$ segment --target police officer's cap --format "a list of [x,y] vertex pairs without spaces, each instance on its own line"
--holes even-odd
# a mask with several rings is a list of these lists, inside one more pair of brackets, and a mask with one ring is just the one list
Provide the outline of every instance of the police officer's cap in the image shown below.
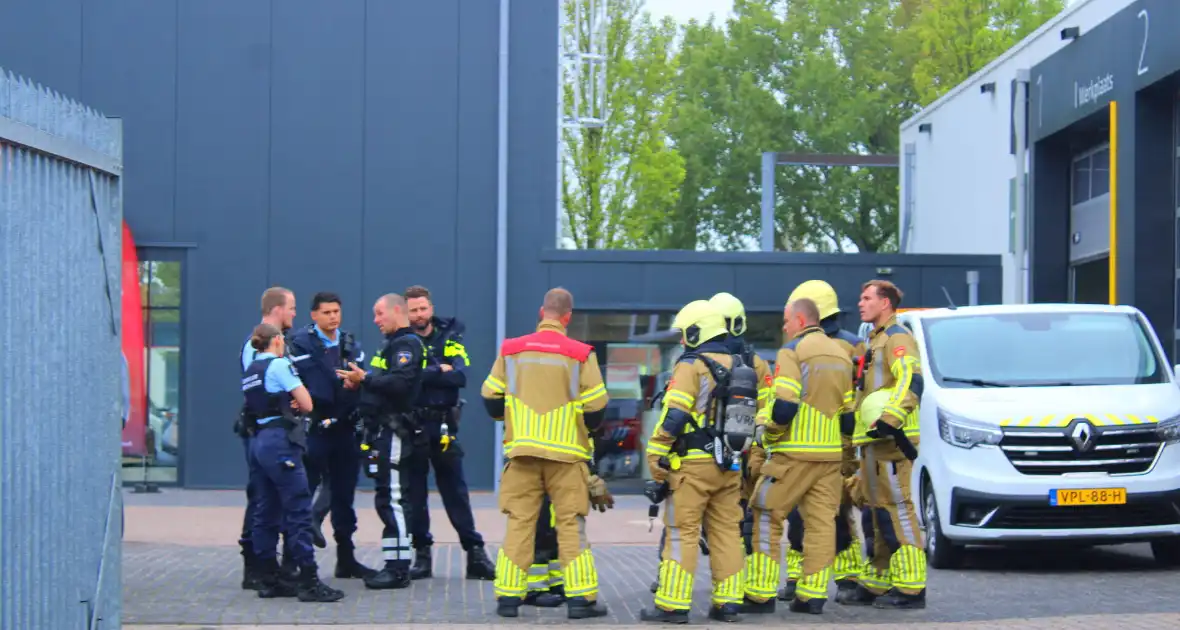
[[712,297],[709,302],[726,320],[728,331],[731,335],[740,336],[746,331],[747,325],[746,315],[743,303],[739,299],[727,292],[721,292]]
[[788,304],[799,299],[810,299],[816,304],[821,320],[826,319],[840,312],[837,295],[832,286],[823,280],[810,280],[801,284],[793,291],[788,299]]
[[681,331],[684,344],[691,348],[698,346],[703,342],[726,335],[728,333],[724,316],[708,301],[698,300],[686,305],[678,312],[673,321],[672,328]]

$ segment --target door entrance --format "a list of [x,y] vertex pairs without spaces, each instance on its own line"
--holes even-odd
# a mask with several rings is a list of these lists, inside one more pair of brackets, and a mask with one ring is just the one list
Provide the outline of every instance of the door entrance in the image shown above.
[[1110,281],[1109,268],[1109,256],[1103,256],[1086,262],[1072,264],[1070,271],[1070,302],[1084,304],[1109,304]]

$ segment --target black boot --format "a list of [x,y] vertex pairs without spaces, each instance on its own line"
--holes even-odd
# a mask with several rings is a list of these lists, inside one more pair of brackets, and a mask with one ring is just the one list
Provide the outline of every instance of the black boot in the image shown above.
[[294,577],[283,572],[274,558],[263,560],[258,560],[257,568],[260,585],[258,592],[259,598],[270,598],[293,597],[297,595],[296,581]]
[[649,589],[653,595],[659,591],[659,581],[658,579],[649,585]]
[[515,618],[519,616],[519,608],[522,603],[521,597],[499,597],[497,601],[497,607],[496,614],[501,617],[508,618]]
[[797,613],[805,613],[817,615],[822,614],[823,609],[826,599],[811,599],[807,600],[793,599],[789,605],[789,611]]
[[367,588],[376,590],[408,588],[411,584],[409,568],[396,561],[387,561],[380,571],[364,579],[364,583]]
[[521,604],[525,605],[529,605],[541,608],[553,608],[560,607],[566,600],[562,586],[552,587],[546,591],[530,591]]
[[299,574],[299,570],[298,566],[292,558],[288,554],[284,553],[280,567],[280,574],[290,581],[296,580]]
[[301,567],[299,576],[297,596],[301,602],[312,602],[325,603],[338,601],[344,597],[344,592],[331,588],[319,580],[315,565]]
[[346,545],[337,543],[337,561],[334,573],[335,577],[339,579],[363,579],[376,574],[376,571],[362,564],[355,558],[354,547],[350,545]]
[[657,607],[653,608],[640,610],[640,621],[658,622],[676,624],[687,624],[689,621],[689,614],[688,610],[669,611]]
[[259,590],[262,586],[262,582],[260,576],[260,572],[257,565],[257,561],[251,551],[243,548],[242,552],[243,562],[243,578],[241,584],[242,590]]
[[495,580],[495,564],[491,561],[486,552],[484,547],[481,545],[472,547],[467,553],[467,561],[466,578],[476,580]]
[[585,619],[601,617],[608,615],[609,611],[606,606],[598,603],[589,601],[584,597],[574,597],[566,599],[567,611],[567,617],[570,619]]
[[[737,604],[724,604],[719,606],[711,606],[709,614],[709,618],[719,622],[731,623],[740,621],[740,617]],[[773,606],[773,600],[770,600],[770,601]]]
[[778,592],[777,599],[783,601],[790,601],[794,599],[797,586],[797,581],[793,580],[788,580],[785,585]]
[[855,580],[841,580],[836,582],[837,586],[837,591],[835,597],[836,604],[847,604],[849,600],[855,599],[858,585]]
[[881,596],[876,598],[872,605],[874,608],[883,609],[913,610],[918,609],[924,609],[926,606],[925,588],[916,594],[909,594],[903,593],[895,589],[892,589]]
[[776,603],[775,599],[771,599],[761,602],[753,600],[748,597],[744,597],[740,612],[752,614],[773,614],[776,610]]
[[432,577],[432,554],[431,547],[427,546],[416,549],[414,562],[410,570],[410,576],[412,580],[426,579]]
[[873,593],[858,583],[853,591],[845,593],[841,598],[839,591],[838,592],[837,602],[843,605],[858,606],[872,606],[878,597]]

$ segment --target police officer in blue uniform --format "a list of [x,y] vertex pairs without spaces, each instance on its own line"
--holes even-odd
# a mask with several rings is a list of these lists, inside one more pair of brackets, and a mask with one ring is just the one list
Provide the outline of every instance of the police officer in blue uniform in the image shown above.
[[[247,502],[239,543],[244,564],[242,588],[248,590],[258,590],[262,585],[257,568],[256,558],[251,542],[253,521],[259,498],[253,480],[249,479],[247,483]],[[296,312],[295,295],[288,289],[276,286],[268,289],[261,295],[261,307],[262,322],[284,331],[291,328]],[[250,441],[252,433],[245,424],[247,410],[244,406],[233,430],[242,438],[245,459],[249,468],[250,454]],[[251,345],[252,337],[248,335],[240,353],[240,368],[243,376],[255,359],[257,352]],[[289,571],[294,571],[289,551],[289,537],[284,533],[284,563]]]
[[422,388],[416,403],[415,416],[419,432],[416,436],[414,452],[409,464],[409,477],[412,535],[415,557],[411,573],[412,580],[432,577],[432,537],[430,531],[427,481],[430,468],[434,468],[436,483],[449,519],[467,555],[466,578],[471,579],[495,580],[495,566],[486,553],[483,538],[476,529],[462,466],[463,450],[457,440],[461,407],[459,390],[466,386],[469,360],[463,341],[464,325],[455,318],[443,319],[435,316],[430,291],[422,286],[411,286],[405,292],[411,326],[424,342],[427,354],[427,366],[423,374]]
[[[313,297],[311,305],[313,324],[293,330],[288,336],[290,353],[302,380],[310,393],[314,405],[308,435],[308,473],[310,490],[314,494],[321,485],[330,507],[332,527],[337,548],[336,579],[363,578],[376,572],[357,562],[353,537],[358,525],[353,505],[360,467],[360,450],[355,428],[356,392],[345,390],[335,370],[343,369],[351,362],[362,363],[364,355],[352,335],[340,329],[341,301],[337,294],[322,292]],[[317,546],[324,546],[319,528],[322,515],[315,513],[313,508],[313,540]]]
[[368,374],[355,363],[349,363],[349,369],[336,371],[347,389],[360,390],[359,412],[365,431],[362,447],[366,458],[365,473],[374,479],[376,488],[375,508],[383,524],[382,544],[384,567],[377,573],[364,579],[367,589],[396,589],[410,586],[410,562],[412,554],[408,521],[410,516],[408,477],[405,473],[405,466],[411,454],[416,427],[412,413],[421,386],[422,374],[426,361],[424,344],[409,326],[406,301],[401,295],[391,293],[380,298],[374,305],[374,322],[385,336],[382,346],[369,363],[373,368]]
[[[258,596],[265,598],[295,596],[303,602],[332,602],[343,598],[343,592],[329,587],[319,580],[311,538],[311,495],[303,462],[306,445],[303,422],[292,414],[292,407],[305,413],[313,411],[312,400],[290,360],[284,357],[285,343],[279,328],[269,324],[259,324],[252,334],[251,345],[258,353],[242,378],[242,388],[245,400],[245,423],[253,433],[250,443],[250,476],[259,498],[254,512],[251,540],[261,583]],[[275,555],[280,528],[288,534],[290,555],[299,572],[293,576],[281,572]]]

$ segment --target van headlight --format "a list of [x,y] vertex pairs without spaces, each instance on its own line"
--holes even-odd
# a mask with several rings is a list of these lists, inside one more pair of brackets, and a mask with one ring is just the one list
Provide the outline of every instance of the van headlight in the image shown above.
[[949,444],[962,448],[969,449],[979,446],[997,446],[1004,436],[999,428],[970,420],[954,415],[939,408],[937,414],[940,437]]
[[1156,429],[1158,437],[1166,444],[1171,444],[1180,443],[1180,416],[1176,416],[1157,423]]

